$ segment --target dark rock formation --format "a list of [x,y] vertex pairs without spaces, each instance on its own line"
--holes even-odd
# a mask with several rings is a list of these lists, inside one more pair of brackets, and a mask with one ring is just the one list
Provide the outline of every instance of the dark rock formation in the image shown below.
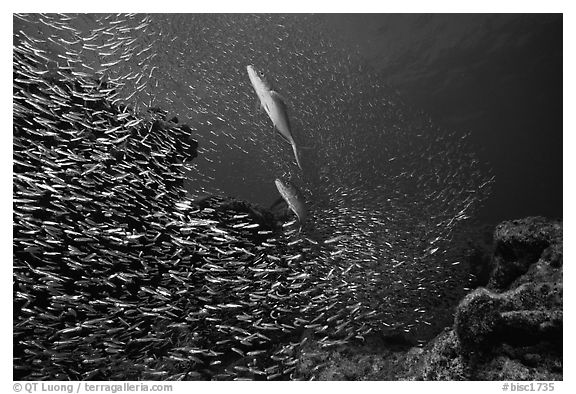
[[479,288],[465,297],[457,308],[453,330],[449,330],[432,341],[414,363],[409,374],[413,378],[427,380],[458,380],[462,379],[481,380],[555,380],[562,379],[562,332],[563,328],[562,293],[562,223],[541,218],[528,218],[500,224],[495,230],[495,251],[493,259],[494,269],[487,288]]
[[494,234],[495,248],[493,261],[494,269],[487,287],[492,289],[503,290],[510,286],[514,280],[528,271],[531,265],[537,262],[546,249],[546,258],[552,258],[554,267],[561,267],[562,263],[562,228],[561,223],[548,221],[541,217],[535,217],[501,223],[496,229]]
[[410,352],[414,345],[402,333],[395,333],[388,335],[371,335],[365,338],[363,343],[354,342],[329,350],[324,349],[316,342],[311,340],[301,351],[296,375],[298,379],[311,380],[395,380],[404,370],[404,360],[406,352]]

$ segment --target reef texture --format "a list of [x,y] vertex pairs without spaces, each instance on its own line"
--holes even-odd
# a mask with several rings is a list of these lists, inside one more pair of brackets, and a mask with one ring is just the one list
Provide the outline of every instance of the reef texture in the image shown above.
[[334,380],[562,380],[562,332],[563,328],[562,261],[562,222],[552,221],[539,217],[529,218],[501,223],[494,231],[494,252],[489,266],[493,268],[486,288],[481,287],[468,294],[456,308],[453,327],[447,328],[423,348],[414,347],[399,338],[367,338],[364,347],[343,346],[328,353],[312,343],[302,350],[298,367],[299,377],[305,379]]
[[457,308],[453,329],[444,332],[428,345],[414,361],[410,373],[412,379],[431,380],[562,380],[563,285],[562,274],[562,223],[538,217],[531,217],[526,219],[504,222],[497,226],[494,236],[493,270],[487,287],[477,289],[465,297]]

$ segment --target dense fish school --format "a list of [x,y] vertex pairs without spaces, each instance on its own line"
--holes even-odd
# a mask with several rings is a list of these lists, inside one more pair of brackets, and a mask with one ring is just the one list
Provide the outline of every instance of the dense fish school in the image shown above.
[[[14,213],[14,379],[93,379],[292,379],[302,344],[313,339],[326,348],[391,331],[422,340],[443,324],[437,311],[464,293],[468,274],[460,263],[463,251],[457,248],[460,231],[489,192],[492,181],[473,154],[466,135],[437,129],[426,116],[408,108],[348,51],[336,48],[321,31],[322,16],[244,15],[35,15],[14,15],[13,89]],[[270,71],[289,108],[292,128],[300,143],[314,148],[300,152],[304,172],[295,165],[293,152],[274,133],[268,119],[254,110],[254,93],[245,72],[250,63]],[[300,187],[307,204],[307,221],[301,232],[293,219],[259,208],[278,198],[273,180],[286,175]]]

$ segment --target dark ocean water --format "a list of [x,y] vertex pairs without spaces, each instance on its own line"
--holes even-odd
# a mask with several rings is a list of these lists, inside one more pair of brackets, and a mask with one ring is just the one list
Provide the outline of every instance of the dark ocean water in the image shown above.
[[[136,245],[124,257],[139,268],[113,264],[90,280],[106,282],[109,268],[131,276],[141,274],[149,290],[132,295],[115,286],[114,299],[127,297],[130,305],[160,289],[167,308],[183,303],[182,315],[157,318],[179,324],[187,313],[213,314],[206,326],[199,338],[212,346],[212,333],[232,335],[220,321],[260,331],[259,323],[249,325],[245,317],[264,315],[273,329],[284,331],[304,316],[325,340],[345,327],[350,340],[372,332],[401,332],[421,341],[429,338],[450,321],[451,308],[469,289],[470,269],[464,264],[471,226],[526,215],[561,216],[561,86],[557,37],[562,20],[555,16],[289,15],[140,15],[15,15],[14,19],[15,73],[15,132],[20,174],[15,180],[15,194],[38,196],[56,185],[76,199],[75,190],[53,175],[59,172],[72,183],[102,186],[81,190],[89,207],[134,193],[136,200],[148,194],[130,183],[147,185],[147,174],[171,178],[170,171],[151,163],[179,156],[171,139],[152,143],[142,128],[152,108],[166,111],[167,117],[187,126],[199,145],[198,157],[186,165],[186,193],[197,201],[216,195],[236,198],[268,208],[279,196],[274,180],[287,178],[301,190],[309,213],[300,233],[294,223],[287,223],[260,245],[248,240],[258,224],[239,223],[247,214],[207,222],[199,216],[219,217],[212,208],[196,217],[177,216],[187,205],[175,199],[182,189],[153,195],[162,205],[148,199],[140,205],[157,210],[157,214],[132,217],[151,233],[163,228],[166,238],[145,257],[162,269],[173,266],[188,279],[181,283],[158,273],[151,285],[147,267],[142,272]],[[249,64],[263,71],[284,100],[304,168],[299,170],[290,147],[277,135],[268,116],[257,109],[257,97],[246,73]],[[57,271],[67,268],[56,258],[45,264],[33,254],[63,242],[52,228],[46,234],[48,241],[29,249],[28,228],[15,244],[19,254],[17,296],[25,299],[31,258],[41,281],[46,269]],[[52,110],[68,114],[62,120],[77,141],[57,148],[43,138],[54,123]],[[177,244],[182,240],[155,222],[157,218],[199,231],[184,241],[201,248],[191,255]],[[24,198],[15,227],[22,232],[28,225],[44,235],[46,223],[31,217],[35,200]],[[94,231],[93,221],[73,223],[55,214],[47,226],[72,226],[80,235]],[[125,216],[108,212],[102,223],[114,231],[127,227]],[[102,87],[111,111],[96,111],[87,104]],[[105,231],[97,234],[103,242],[132,242],[143,234],[113,235]],[[77,251],[80,237],[61,253],[79,266],[86,268]],[[64,167],[85,153],[87,163],[73,176]],[[227,284],[245,280],[252,289],[229,292]],[[111,156],[123,166],[97,172]],[[93,257],[109,253],[92,245],[82,252]],[[253,292],[276,296],[268,301],[253,302]],[[79,140],[99,153],[75,152]],[[132,157],[147,157],[131,163],[121,152],[129,144]],[[222,305],[232,305],[244,314],[233,317]],[[119,125],[136,132],[116,136]],[[72,208],[74,215],[84,215],[81,203]],[[100,183],[110,170],[115,181]],[[38,315],[30,309],[32,317],[51,318],[51,312]],[[124,167],[135,179],[116,174]],[[177,291],[184,282],[193,294]],[[226,357],[235,352],[223,341]],[[277,322],[279,310],[288,327]],[[65,162],[44,161],[45,155]],[[287,286],[281,298],[274,292]],[[42,95],[30,86],[42,86]],[[210,298],[201,284],[208,283]],[[138,320],[142,312],[130,311]],[[98,129],[100,139],[89,133]],[[66,333],[72,326],[58,327]]]
[[562,218],[562,30],[563,20],[561,14],[407,14],[385,15],[371,14],[367,15],[335,15],[331,17],[341,40],[358,47],[367,64],[376,70],[380,78],[398,90],[406,102],[427,112],[439,125],[458,132],[470,132],[479,160],[489,162],[497,177],[492,194],[478,214],[479,219],[491,223],[533,215]]

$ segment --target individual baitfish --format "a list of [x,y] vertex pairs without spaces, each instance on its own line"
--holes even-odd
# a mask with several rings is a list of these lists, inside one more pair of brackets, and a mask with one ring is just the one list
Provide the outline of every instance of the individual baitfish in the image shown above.
[[277,178],[275,181],[276,186],[283,199],[285,200],[289,207],[296,215],[300,224],[300,231],[305,221],[307,216],[307,211],[304,199],[302,195],[295,185],[288,181],[283,181]]
[[285,104],[279,93],[274,90],[262,71],[258,71],[254,66],[248,64],[247,70],[250,80],[259,99],[261,108],[263,108],[270,118],[281,136],[291,145],[298,167],[302,170],[298,148],[292,134]]

